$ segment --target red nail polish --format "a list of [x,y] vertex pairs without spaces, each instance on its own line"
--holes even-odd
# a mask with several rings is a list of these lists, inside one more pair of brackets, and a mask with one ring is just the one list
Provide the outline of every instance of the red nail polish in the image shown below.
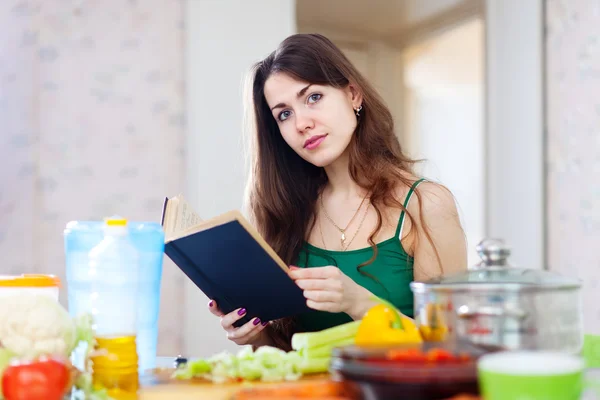
[[259,324],[260,323],[260,319],[259,318],[255,318],[255,321],[254,319],[253,323],[255,326]]
[[243,308],[238,311],[238,315],[242,316],[243,315],[246,313],[246,309],[244,308]]
[[264,321],[263,323],[262,321],[262,326],[266,326],[268,323],[268,321]]
[[209,303],[209,307],[212,308],[214,306],[214,302],[212,299]]

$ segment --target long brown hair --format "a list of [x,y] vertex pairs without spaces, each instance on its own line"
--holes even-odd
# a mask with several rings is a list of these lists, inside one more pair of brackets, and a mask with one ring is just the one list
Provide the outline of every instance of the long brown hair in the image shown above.
[[[408,186],[414,184],[413,160],[404,154],[395,132],[392,115],[376,91],[343,54],[330,40],[320,34],[296,34],[285,39],[277,49],[253,67],[250,76],[251,89],[247,116],[250,129],[250,166],[246,192],[247,211],[254,224],[265,239],[288,265],[293,264],[298,256],[304,241],[314,225],[316,201],[321,190],[328,181],[323,168],[315,166],[301,158],[284,140],[264,96],[264,85],[269,76],[275,73],[284,73],[303,82],[344,88],[351,83],[363,96],[362,109],[355,132],[349,144],[349,171],[353,180],[370,193],[370,200],[376,211],[378,219],[375,230],[370,234],[368,241],[373,249],[373,257],[359,268],[371,262],[377,257],[377,248],[374,239],[382,227],[382,207],[404,208],[396,193],[399,181]],[[414,223],[414,217],[406,210],[407,217]]]

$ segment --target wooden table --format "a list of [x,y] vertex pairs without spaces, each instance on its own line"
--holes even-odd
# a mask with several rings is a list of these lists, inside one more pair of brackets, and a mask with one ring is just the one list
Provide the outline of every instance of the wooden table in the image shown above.
[[176,383],[174,384],[161,384],[150,386],[143,386],[139,398],[141,400],[169,400],[173,399],[182,400],[200,400],[204,399],[221,400],[229,400],[241,387],[241,385],[227,385],[205,384]]
[[[158,372],[153,374],[148,374],[142,377],[140,381],[141,387],[139,393],[139,400],[201,400],[205,399],[212,400],[229,400],[239,391],[245,388],[252,387],[265,387],[271,385],[294,385],[298,382],[283,382],[271,383],[255,382],[220,384],[214,384],[206,382],[195,382],[177,381],[169,378],[171,372],[167,369],[160,372],[160,368],[167,368],[172,367],[172,363],[173,357],[169,359],[161,359],[157,362]],[[329,380],[327,373],[322,375],[303,377],[300,381],[320,381],[325,382]]]
[[[150,386],[143,386],[139,396],[139,400],[169,400],[173,399],[182,400],[199,400],[203,399],[216,400],[229,400],[237,393],[244,388],[251,387],[275,385],[295,385],[299,382],[279,383],[258,383],[232,384],[219,384],[179,383],[161,384]],[[328,379],[324,377],[321,380],[325,381]]]

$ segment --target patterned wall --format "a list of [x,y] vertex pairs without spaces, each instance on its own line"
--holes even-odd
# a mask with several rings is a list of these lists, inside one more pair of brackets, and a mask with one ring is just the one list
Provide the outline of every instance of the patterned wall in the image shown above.
[[[181,192],[184,181],[183,30],[183,3],[178,0],[41,1],[21,1],[5,0],[0,8],[0,150],[1,157],[0,180],[0,273],[40,272],[57,274],[64,279],[63,229],[69,220],[99,219],[117,213],[134,220],[158,221],[164,196]],[[183,275],[165,259],[162,292],[159,343],[159,354],[176,354],[181,351],[181,312]]]
[[[6,0],[0,9],[0,251],[2,258],[0,273],[43,272],[55,273],[64,278],[63,229],[68,220],[98,218],[117,212],[136,220],[157,220],[162,196],[182,191],[184,180],[183,146],[185,116],[183,102],[183,7],[180,0],[80,1],[47,2],[30,0]],[[596,295],[600,284],[600,154],[600,2],[589,0],[547,0],[546,15],[547,31],[548,212],[549,234],[548,260],[552,269],[581,277],[584,281],[586,329],[600,334],[600,309]],[[165,262],[160,323],[159,353],[178,354],[183,342],[180,327],[183,277],[169,262]]]
[[600,335],[600,303],[597,298],[600,287],[600,59],[600,2],[595,0],[547,0],[546,14],[547,32],[547,107],[548,139],[548,213],[549,235],[548,258],[551,269],[561,272],[578,276],[584,281],[584,310],[587,331]]

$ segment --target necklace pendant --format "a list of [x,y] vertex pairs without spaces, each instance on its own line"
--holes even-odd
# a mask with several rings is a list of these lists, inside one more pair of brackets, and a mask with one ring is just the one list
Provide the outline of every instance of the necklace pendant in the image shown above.
[[342,233],[341,237],[341,241],[342,245],[344,245],[346,238],[345,233]]

